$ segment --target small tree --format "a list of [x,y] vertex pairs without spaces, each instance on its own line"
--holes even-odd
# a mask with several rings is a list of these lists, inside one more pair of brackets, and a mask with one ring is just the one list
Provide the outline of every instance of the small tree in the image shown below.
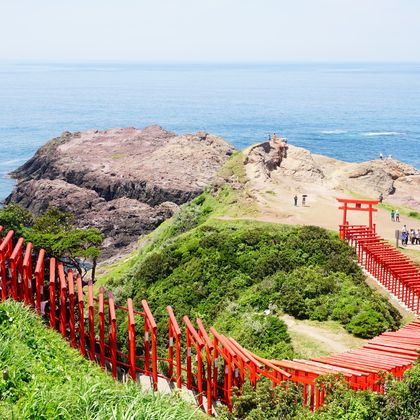
[[101,234],[97,228],[79,229],[75,228],[72,224],[73,216],[71,213],[65,213],[51,207],[47,212],[35,219],[33,226],[25,230],[25,236],[28,241],[32,242],[34,248],[39,249],[43,248],[49,256],[57,258],[66,261],[78,271],[83,279],[91,267],[92,270],[92,280],[94,280],[98,258],[100,254],[99,246],[101,245],[103,238]]
[[30,226],[33,220],[32,218],[32,214],[27,210],[14,203],[11,203],[0,209],[0,225],[4,227],[5,233],[12,229],[16,234],[17,236],[22,235],[24,228]]

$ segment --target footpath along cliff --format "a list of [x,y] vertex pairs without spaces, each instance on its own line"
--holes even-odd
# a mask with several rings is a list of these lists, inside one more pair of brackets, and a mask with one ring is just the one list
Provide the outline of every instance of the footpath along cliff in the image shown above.
[[105,236],[105,256],[110,255],[112,250],[128,246],[137,240],[139,236],[153,230],[163,221],[172,215],[179,205],[189,201],[203,191],[226,160],[233,153],[233,147],[221,138],[202,132],[190,135],[177,135],[158,126],[150,126],[141,130],[133,128],[112,129],[105,131],[94,130],[74,133],[66,132],[41,147],[34,156],[11,175],[19,181],[5,202],[14,202],[28,209],[37,215],[52,207],[73,213],[78,227],[98,227]]

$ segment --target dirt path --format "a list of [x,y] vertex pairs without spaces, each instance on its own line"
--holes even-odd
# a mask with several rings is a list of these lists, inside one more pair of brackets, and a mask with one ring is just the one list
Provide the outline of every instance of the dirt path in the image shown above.
[[357,338],[346,332],[342,326],[334,322],[323,323],[314,321],[298,320],[288,315],[284,315],[280,317],[288,325],[288,331],[291,336],[293,345],[297,353],[302,357],[313,357],[324,356],[330,354],[344,352],[356,347],[362,346],[365,340]]
[[[257,204],[260,215],[255,219],[268,222],[287,224],[314,225],[337,231],[339,226],[342,222],[342,213],[338,209],[337,197],[343,197],[352,198],[352,194],[348,189],[352,185],[360,191],[361,186],[354,181],[349,181],[343,174],[349,164],[324,157],[317,156],[318,163],[328,176],[321,178],[314,177],[310,171],[304,172],[299,172],[298,165],[304,165],[305,161],[298,161],[299,154],[301,149],[295,148],[293,153],[285,160],[286,169],[280,168],[272,172],[270,176],[264,176],[257,164],[246,164],[246,170],[249,181],[247,188]],[[399,224],[391,221],[389,211],[380,209],[373,215],[379,235],[395,244],[395,229],[401,230],[405,223],[408,228],[420,229],[420,220],[401,215]],[[368,224],[368,212],[353,211],[348,213],[348,221],[352,224]],[[408,247],[414,259],[420,259],[420,245]],[[393,203],[393,196],[387,196],[384,203],[393,204],[395,209],[401,208],[397,203]],[[372,195],[372,191],[366,190],[363,195],[376,199],[378,195]],[[301,198],[303,194],[308,194],[306,205],[302,206]],[[411,193],[416,197],[420,192],[416,193],[417,185],[413,184]],[[293,199],[295,194],[299,197],[298,206],[294,206]],[[294,168],[287,170],[287,165]]]

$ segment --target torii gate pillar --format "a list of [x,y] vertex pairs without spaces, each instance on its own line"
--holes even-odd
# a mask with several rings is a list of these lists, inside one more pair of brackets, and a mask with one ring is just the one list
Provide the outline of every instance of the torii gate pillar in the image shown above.
[[349,224],[347,219],[347,215],[348,211],[367,211],[369,214],[369,228],[371,231],[375,231],[375,226],[373,222],[373,212],[377,212],[377,209],[373,207],[375,205],[379,203],[379,200],[373,200],[351,199],[347,199],[337,198],[337,201],[342,204],[339,208],[339,210],[343,210],[343,221],[340,227],[340,236],[343,240],[345,236],[345,229]]

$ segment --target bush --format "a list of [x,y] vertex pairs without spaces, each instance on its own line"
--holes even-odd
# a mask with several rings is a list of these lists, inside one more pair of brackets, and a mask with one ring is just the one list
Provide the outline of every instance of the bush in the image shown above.
[[231,420],[236,419],[241,420],[245,419],[252,420],[276,420],[280,419],[284,420],[302,418],[310,412],[302,407],[302,387],[292,382],[287,382],[282,386],[272,387],[269,381],[260,381],[255,391],[249,384],[245,384],[242,391],[242,396],[232,397],[233,407],[232,414],[225,409],[221,414],[220,418]]
[[364,338],[370,338],[379,334],[385,330],[388,326],[386,322],[381,315],[373,310],[369,310],[361,312],[354,316],[346,327],[351,333],[357,336]]
[[[145,297],[157,315],[165,315],[167,305],[171,305],[179,316],[186,314],[193,319],[199,317],[209,326],[214,324],[224,333],[229,334],[254,351],[272,358],[289,357],[293,355],[288,337],[282,335],[283,326],[272,321],[282,311],[301,319],[312,319],[322,321],[333,319],[337,320],[353,333],[364,337],[371,336],[388,329],[397,329],[401,318],[389,304],[377,295],[363,282],[360,268],[354,265],[354,251],[336,236],[320,228],[307,226],[302,227],[280,226],[254,222],[222,221],[209,221],[189,231],[162,241],[158,238],[154,245],[140,257],[129,273],[122,278],[116,277],[113,284],[121,290],[119,297],[124,300],[131,296],[138,302]],[[375,314],[372,320],[356,316],[368,308]],[[227,312],[227,307],[233,303],[237,306],[235,316]],[[159,327],[164,335],[168,325],[163,321],[159,321]],[[252,329],[259,323],[263,326],[258,333]],[[341,261],[340,271],[336,271],[335,261]],[[270,315],[264,318],[263,312],[270,308]]]

